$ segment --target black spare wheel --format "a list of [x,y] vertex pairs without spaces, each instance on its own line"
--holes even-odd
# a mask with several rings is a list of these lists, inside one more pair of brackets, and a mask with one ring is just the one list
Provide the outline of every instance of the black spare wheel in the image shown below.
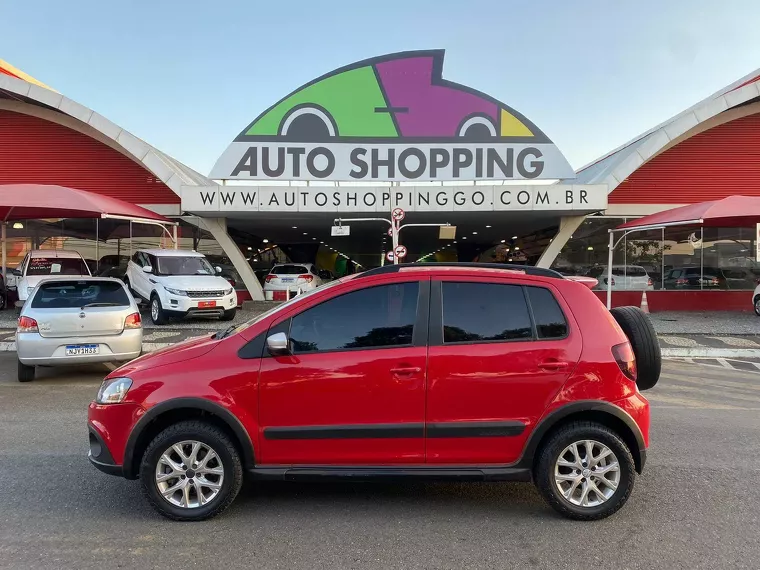
[[632,306],[625,306],[611,309],[611,313],[630,341],[636,359],[637,379],[636,384],[641,391],[653,388],[658,382],[661,371],[661,352],[656,332],[648,316],[639,308]]

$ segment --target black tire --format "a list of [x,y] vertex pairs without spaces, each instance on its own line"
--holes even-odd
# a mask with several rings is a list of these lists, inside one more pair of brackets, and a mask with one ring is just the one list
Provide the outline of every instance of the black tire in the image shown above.
[[757,295],[753,300],[753,305],[754,311],[757,316],[760,316],[760,295]]
[[229,310],[225,310],[222,316],[220,316],[220,320],[223,321],[230,321],[234,319],[236,314],[236,308],[234,308]]
[[657,335],[651,322],[647,315],[637,307],[629,306],[611,309],[611,313],[629,340],[636,358],[637,378],[636,382],[639,389],[643,391],[653,388],[658,382],[661,371],[661,352]]
[[[576,421],[563,426],[549,437],[540,450],[534,473],[534,482],[540,493],[550,506],[563,516],[576,520],[589,521],[605,518],[617,512],[627,501],[632,491],[636,476],[634,460],[628,447],[616,433],[605,426],[587,421]],[[573,504],[558,489],[554,479],[555,465],[562,451],[575,442],[585,441],[592,440],[606,445],[615,455],[620,467],[620,477],[617,488],[607,500],[599,505],[585,507]]]
[[[151,296],[149,309],[152,322],[156,325],[162,325],[167,323],[168,319],[162,307],[161,302],[157,294],[154,294]],[[154,312],[154,304],[156,309]]]
[[[221,513],[233,502],[240,490],[243,482],[243,470],[238,451],[226,433],[216,427],[200,421],[183,421],[170,426],[157,435],[150,444],[143,455],[140,468],[140,477],[144,494],[153,507],[162,515],[173,520],[184,521],[198,521],[211,518]],[[219,456],[224,472],[221,490],[208,504],[192,508],[187,508],[173,505],[162,496],[154,479],[160,456],[174,444],[186,440],[199,441],[209,446]]]
[[30,382],[34,380],[35,374],[35,367],[26,365],[19,360],[18,363],[18,368],[17,377],[19,382]]

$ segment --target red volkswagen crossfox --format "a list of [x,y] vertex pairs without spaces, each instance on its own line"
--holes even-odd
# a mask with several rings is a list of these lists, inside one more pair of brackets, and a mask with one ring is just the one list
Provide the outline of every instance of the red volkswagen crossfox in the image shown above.
[[569,518],[591,520],[609,516],[624,505],[645,462],[649,427],[649,404],[639,391],[655,386],[660,374],[660,348],[648,318],[635,307],[607,310],[585,283],[543,268],[462,264],[427,264],[383,267],[348,277],[296,298],[244,324],[146,355],[109,374],[89,408],[90,461],[103,472],[141,480],[146,497],[161,514],[176,520],[202,520],[220,513],[237,497],[245,474],[264,479],[339,478],[358,480],[407,477],[414,480],[533,481],[550,506]]

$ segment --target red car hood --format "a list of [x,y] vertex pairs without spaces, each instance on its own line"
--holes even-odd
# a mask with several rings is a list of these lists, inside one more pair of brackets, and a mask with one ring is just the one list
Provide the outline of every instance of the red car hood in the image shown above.
[[179,343],[143,355],[112,372],[108,377],[128,376],[133,373],[147,369],[176,363],[182,361],[186,361],[204,355],[218,345],[219,341],[211,338],[211,333],[205,335],[191,338]]

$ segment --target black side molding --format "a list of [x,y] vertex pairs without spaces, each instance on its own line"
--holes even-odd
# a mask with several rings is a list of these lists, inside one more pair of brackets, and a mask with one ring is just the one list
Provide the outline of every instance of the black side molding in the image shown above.
[[333,425],[319,426],[268,427],[262,431],[266,440],[309,440],[332,439],[376,439],[399,438],[424,438],[424,423],[399,423],[396,424]]
[[459,422],[431,423],[427,424],[427,436],[430,438],[469,438],[492,437],[506,437],[517,436],[523,433],[525,429],[525,423],[514,421],[494,421],[492,422]]

